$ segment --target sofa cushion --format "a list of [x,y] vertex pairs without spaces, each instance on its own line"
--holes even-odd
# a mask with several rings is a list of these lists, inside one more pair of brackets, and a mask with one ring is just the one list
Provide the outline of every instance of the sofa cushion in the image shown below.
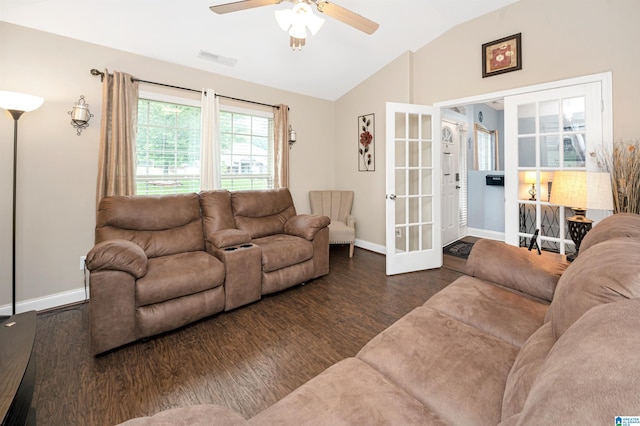
[[374,338],[357,354],[359,358],[387,377],[392,383],[408,392],[449,424],[495,425],[500,421],[502,397],[509,372],[518,352],[517,347],[424,305],[415,309]]
[[190,252],[149,259],[147,274],[136,282],[136,302],[138,307],[152,304],[196,293],[222,285],[224,281],[224,265],[216,258],[205,252]]
[[296,215],[296,213],[290,193],[287,188],[274,190],[236,191],[231,193],[231,203],[235,221],[236,227],[248,233],[253,238],[257,238],[284,232],[284,226],[287,220]]
[[251,425],[325,425],[329,426],[346,425],[439,425],[445,424],[438,416],[376,371],[358,359],[348,358],[332,366],[275,404],[249,420]]
[[591,247],[601,242],[611,239],[621,237],[631,237],[640,238],[640,215],[631,213],[619,213],[607,217],[602,220],[587,233],[580,245],[580,253],[584,252]]
[[313,254],[313,244],[305,239],[287,234],[277,234],[269,236],[255,239],[252,242],[259,246],[262,250],[262,266],[263,272],[271,272],[277,270],[303,262],[312,258]]
[[552,323],[554,335],[558,339],[581,316],[591,308],[598,305],[636,297],[640,297],[640,239],[621,237],[602,242],[593,246],[588,250],[580,254],[562,276],[559,281],[554,299],[547,314],[546,319]]
[[140,246],[149,258],[205,249],[199,198],[197,193],[157,196],[116,196],[103,198],[100,202],[97,217],[95,236],[95,242],[98,243],[106,240],[121,239],[132,241]]
[[536,331],[525,343],[518,354],[510,372],[508,377],[503,399],[502,410],[502,417],[503,421],[520,412],[523,407],[532,385],[538,373],[539,368],[546,358],[553,345],[556,341],[553,335],[551,324],[547,323]]
[[441,312],[464,323],[475,327],[484,332],[499,338],[517,347],[521,347],[524,343],[543,323],[544,317],[549,305],[545,302],[505,288],[485,282],[473,277],[463,276],[430,298],[424,305]]
[[[613,424],[616,416],[637,416],[640,411],[640,368],[640,339],[637,334],[640,329],[640,298],[635,298],[595,307],[586,313],[569,328],[555,344],[540,368],[520,416],[518,425],[602,425]],[[595,245],[584,255],[594,250]]]

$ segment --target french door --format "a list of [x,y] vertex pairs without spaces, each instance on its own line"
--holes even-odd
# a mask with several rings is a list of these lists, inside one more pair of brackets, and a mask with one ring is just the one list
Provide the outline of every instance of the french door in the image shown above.
[[386,271],[387,275],[440,267],[442,263],[441,231],[440,166],[441,153],[440,144],[434,142],[434,125],[439,119],[439,114],[434,115],[434,108],[427,106],[393,103],[386,103]]
[[560,170],[595,171],[598,167],[589,154],[596,150],[596,146],[610,140],[603,135],[603,102],[601,82],[595,82],[505,97],[505,218],[505,241],[511,245],[528,246],[537,229],[539,233],[538,243],[541,248],[565,254],[575,253],[575,248],[566,225],[566,218],[574,215],[570,208],[551,204],[549,200],[553,187],[553,173]]

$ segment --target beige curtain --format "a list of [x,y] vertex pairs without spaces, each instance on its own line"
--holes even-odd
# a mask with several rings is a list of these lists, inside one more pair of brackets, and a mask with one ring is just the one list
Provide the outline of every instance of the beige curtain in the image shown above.
[[289,109],[287,105],[281,104],[274,108],[274,142],[275,146],[274,153],[274,188],[285,188],[289,187],[289,153],[288,128],[289,130],[288,113]]
[[219,100],[213,89],[203,89],[201,101],[201,181],[200,190],[207,190],[220,189],[221,185],[220,166],[220,150],[218,133],[219,113]]
[[106,69],[103,81],[103,94],[100,141],[96,199],[97,205],[103,197],[113,195],[135,195],[135,138],[137,123],[138,95],[138,82],[132,82],[132,75],[115,71],[111,76]]

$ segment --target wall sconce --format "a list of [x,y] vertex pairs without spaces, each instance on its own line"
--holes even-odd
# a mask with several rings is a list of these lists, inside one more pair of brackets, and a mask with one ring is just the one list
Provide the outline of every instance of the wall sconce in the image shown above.
[[290,124],[288,133],[289,137],[289,142],[290,148],[296,141],[297,136],[295,131],[293,130],[291,125]]
[[90,118],[94,116],[89,110],[89,105],[85,101],[84,95],[81,95],[79,101],[75,103],[74,107],[68,113],[71,117],[71,125],[77,129],[77,135],[80,136],[82,131],[89,126],[89,122]]

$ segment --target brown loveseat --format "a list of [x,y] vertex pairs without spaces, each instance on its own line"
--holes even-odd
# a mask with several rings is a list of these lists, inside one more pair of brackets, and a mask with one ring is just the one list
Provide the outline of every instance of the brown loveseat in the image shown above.
[[328,217],[296,214],[290,192],[286,189],[230,192],[225,190],[155,197],[150,196],[106,197],[100,202],[96,226],[95,245],[87,255],[87,267],[90,272],[90,323],[93,354],[98,354],[139,339],[177,328],[202,318],[256,301],[264,294],[275,292],[323,275],[329,272]]
[[206,425],[379,425],[497,425],[613,424],[615,416],[640,416],[640,216],[620,214],[604,219],[586,236],[577,259],[571,264],[557,263],[529,251],[488,240],[481,240],[475,244],[467,263],[468,275],[460,278],[371,340],[358,354],[334,365],[249,421],[220,406],[204,405],[174,409],[150,417],[131,420],[126,425],[174,424]]

